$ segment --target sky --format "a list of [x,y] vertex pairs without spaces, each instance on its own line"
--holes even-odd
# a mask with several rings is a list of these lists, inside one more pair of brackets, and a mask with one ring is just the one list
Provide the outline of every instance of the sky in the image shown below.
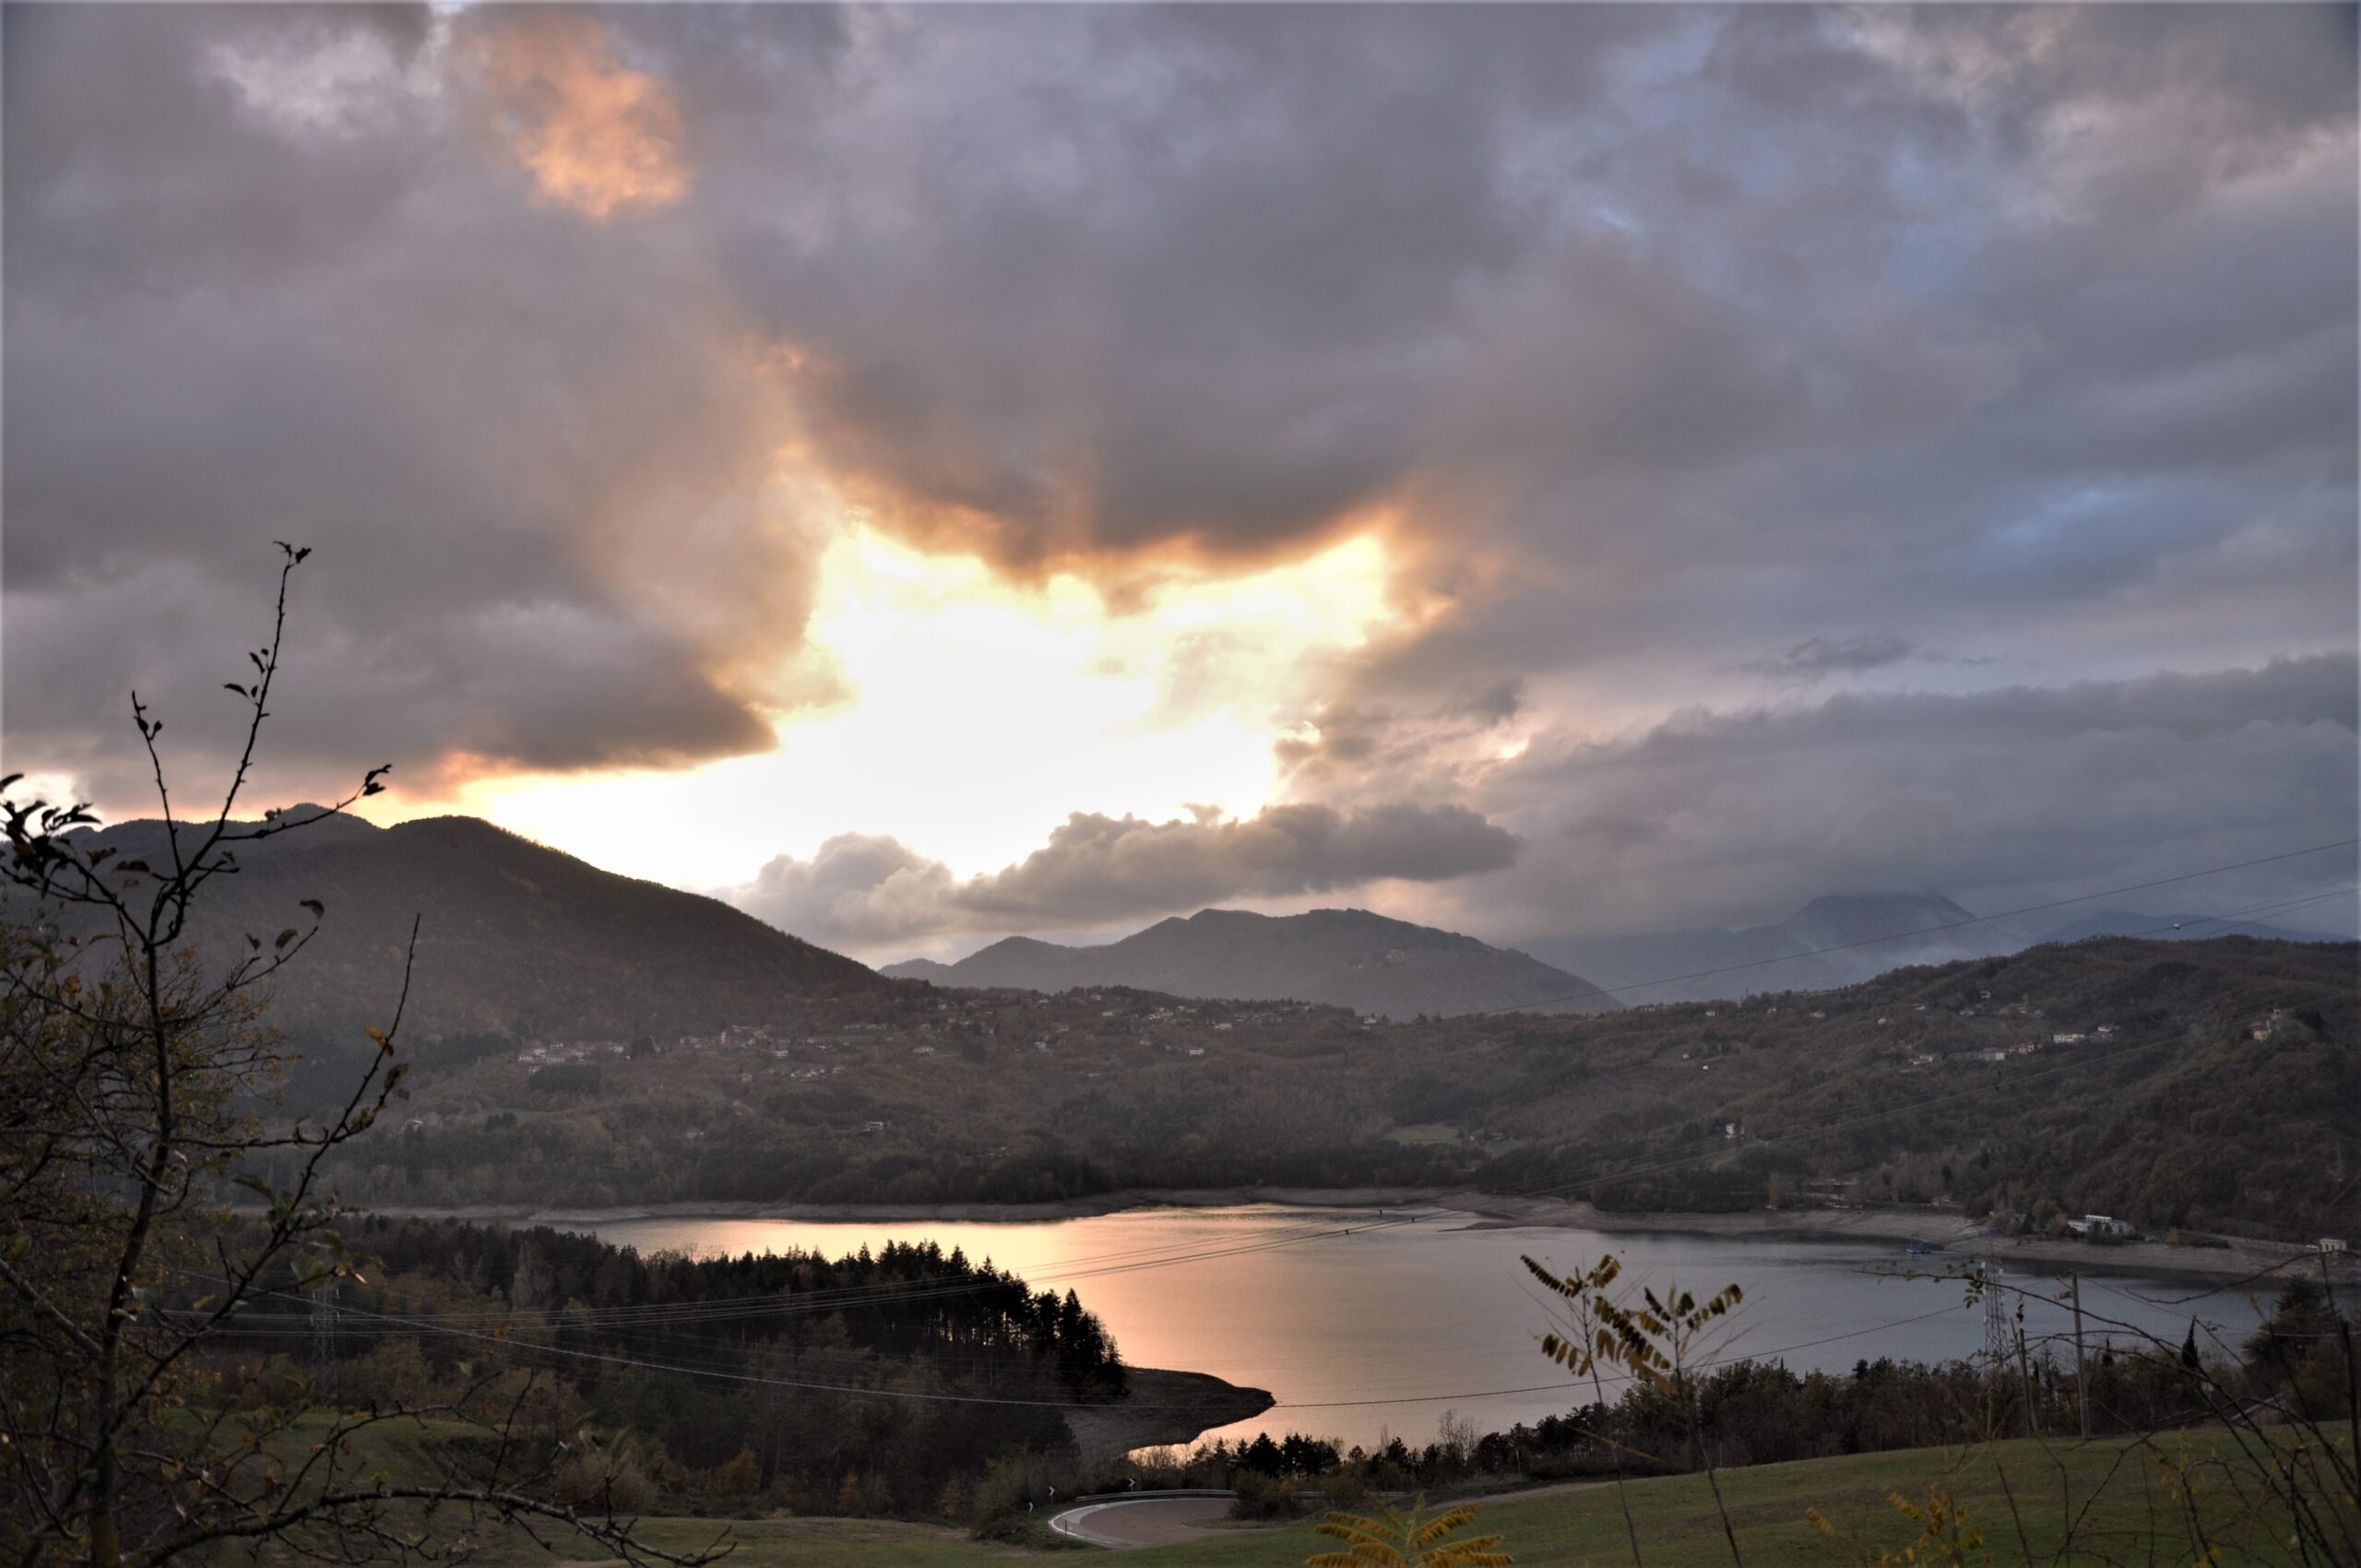
[[[230,765],[244,653],[267,633],[277,539],[305,544],[255,806],[330,797],[390,761],[377,821],[463,811],[621,872],[724,896],[784,929],[870,959],[955,955],[1012,932],[1100,938],[1202,907],[1362,906],[1500,940],[1771,920],[1829,892],[1940,891],[1982,913],[2354,837],[2356,750],[2356,23],[2352,6],[1650,6],[238,7],[11,6],[5,13],[0,743],[30,788],[152,815],[128,693],[166,719],[166,760],[189,793]],[[2178,885],[2148,903],[2199,913],[2353,879],[2349,849]],[[2272,918],[2336,926],[2353,909],[2336,898]]]

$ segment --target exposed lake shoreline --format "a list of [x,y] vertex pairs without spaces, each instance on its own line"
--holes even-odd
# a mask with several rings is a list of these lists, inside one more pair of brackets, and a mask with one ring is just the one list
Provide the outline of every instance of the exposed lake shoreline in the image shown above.
[[1241,1386],[1205,1373],[1147,1368],[1130,1368],[1130,1391],[1121,1402],[1067,1413],[1066,1421],[1086,1460],[1106,1461],[1135,1449],[1168,1445],[1187,1446],[1206,1431],[1255,1417],[1273,1408],[1274,1396],[1268,1390]]
[[2225,1247],[2177,1246],[2153,1241],[2099,1244],[2070,1239],[1980,1236],[1944,1242],[1974,1226],[1959,1210],[1930,1206],[1771,1210],[1716,1213],[1631,1213],[1600,1211],[1584,1204],[1489,1194],[1470,1189],[1239,1187],[1178,1190],[1134,1189],[1042,1204],[812,1204],[699,1201],[578,1208],[523,1204],[485,1204],[446,1208],[376,1206],[371,1211],[386,1215],[564,1226],[647,1218],[777,1219],[813,1222],[1044,1222],[1157,1208],[1217,1208],[1256,1204],[1333,1209],[1440,1208],[1470,1215],[1483,1227],[1537,1226],[1614,1233],[1654,1233],[1740,1238],[1938,1243],[1941,1256],[1990,1256],[2008,1261],[2211,1282],[2244,1278],[2315,1255],[2296,1243],[2237,1241]]

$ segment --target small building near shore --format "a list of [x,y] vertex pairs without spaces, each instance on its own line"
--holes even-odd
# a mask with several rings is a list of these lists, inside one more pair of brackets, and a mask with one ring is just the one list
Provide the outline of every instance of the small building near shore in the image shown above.
[[2068,1229],[2077,1235],[2085,1236],[2129,1237],[2132,1232],[2132,1228],[2129,1221],[2099,1214],[2086,1214],[2079,1218],[2070,1219],[2066,1222]]

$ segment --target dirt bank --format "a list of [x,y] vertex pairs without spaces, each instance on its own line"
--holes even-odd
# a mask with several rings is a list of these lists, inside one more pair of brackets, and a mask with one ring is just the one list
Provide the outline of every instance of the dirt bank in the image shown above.
[[1086,1462],[1102,1461],[1140,1447],[1189,1444],[1205,1431],[1253,1417],[1271,1408],[1275,1397],[1267,1391],[1231,1384],[1208,1374],[1157,1369],[1129,1368],[1130,1393],[1123,1402],[1069,1413],[1066,1420]]

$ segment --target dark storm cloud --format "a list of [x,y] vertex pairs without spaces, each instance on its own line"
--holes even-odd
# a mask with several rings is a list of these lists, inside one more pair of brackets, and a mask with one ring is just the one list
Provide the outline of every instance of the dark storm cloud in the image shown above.
[[[1463,590],[1476,612],[1367,672],[1358,701],[1403,703],[1497,666],[1584,672],[1611,692],[1631,666],[1726,669],[1870,615],[1954,653],[2072,672],[2100,647],[2112,665],[2244,661],[2297,648],[2350,645],[2354,617],[2355,160],[2349,13],[2212,11],[1893,8],[1842,13],[1753,6],[1715,28],[1703,70],[1661,77],[1654,101],[1679,136],[1614,136],[1568,183],[1612,219],[1550,253],[1567,282],[1519,314],[1503,288],[1484,302],[1503,322],[1469,384],[1455,442],[1413,482],[1431,512],[1503,547],[1514,568]],[[1645,257],[1645,275],[1619,284],[1614,257]]]
[[805,362],[800,382],[816,441],[891,514],[1014,559],[1190,540],[1215,551],[1252,552],[1321,532],[1422,460],[1443,372],[1465,358],[1464,302],[1524,267],[1549,218],[1511,189],[1504,161],[1522,114],[1588,113],[1622,51],[1667,25],[1643,14],[1604,9],[1518,16],[1383,8],[1338,15],[1184,7],[1119,12],[938,12],[894,34],[895,79],[854,110],[865,187],[834,199],[821,243],[800,207],[738,226],[740,276]]
[[944,866],[890,837],[845,834],[828,841],[808,861],[776,856],[732,899],[762,919],[813,940],[859,945],[959,931],[1060,930],[1196,909],[1228,900],[1330,892],[1386,879],[1433,883],[1506,868],[1523,847],[1515,837],[1464,807],[1388,803],[1348,811],[1311,804],[1273,806],[1249,819],[1227,819],[1204,811],[1194,820],[1150,821],[1077,813],[1052,832],[1046,846],[1003,870],[957,882]]
[[390,755],[406,777],[433,769],[680,762],[768,745],[742,656],[800,626],[808,553],[769,486],[778,407],[691,244],[615,226],[534,190],[531,174],[485,141],[483,101],[462,94],[464,21],[429,60],[421,13],[122,7],[7,18],[7,697],[12,744],[36,744],[107,798],[125,799],[122,697],[135,683],[191,738],[205,731],[213,692],[266,629],[274,537],[318,547],[299,585],[278,758],[299,791]]

